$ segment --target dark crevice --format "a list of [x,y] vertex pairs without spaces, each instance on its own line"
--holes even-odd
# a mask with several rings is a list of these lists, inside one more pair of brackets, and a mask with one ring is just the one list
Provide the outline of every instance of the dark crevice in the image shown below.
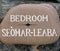
[[60,51],[60,49],[58,50],[59,51]]
[[59,1],[55,0],[34,0],[37,1],[42,1],[49,2],[53,2],[57,3]]

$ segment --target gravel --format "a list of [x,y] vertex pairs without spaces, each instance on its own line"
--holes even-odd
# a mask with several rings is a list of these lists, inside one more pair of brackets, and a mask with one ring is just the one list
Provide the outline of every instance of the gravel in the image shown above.
[[[37,51],[60,51],[60,37],[57,41],[51,44],[45,45],[34,45],[36,46],[30,45],[20,45],[22,44],[18,45],[7,45],[2,42],[0,42],[0,51],[34,51],[34,49],[37,49]],[[38,4],[43,3],[47,3],[49,2],[41,2],[43,1],[40,2],[36,1],[38,2],[34,1],[30,1],[32,2],[26,1],[22,2],[24,1],[10,1],[10,2],[6,0],[7,1],[1,0],[0,1],[0,24],[4,17],[3,15],[5,15],[9,9],[13,7],[14,6],[18,5],[19,4],[25,4],[23,3],[28,4],[26,3],[33,4],[31,3],[36,4],[37,4],[40,3]],[[50,2],[48,3],[54,6],[58,13],[60,19],[60,3],[52,3]],[[33,48],[34,47],[36,48]]]

